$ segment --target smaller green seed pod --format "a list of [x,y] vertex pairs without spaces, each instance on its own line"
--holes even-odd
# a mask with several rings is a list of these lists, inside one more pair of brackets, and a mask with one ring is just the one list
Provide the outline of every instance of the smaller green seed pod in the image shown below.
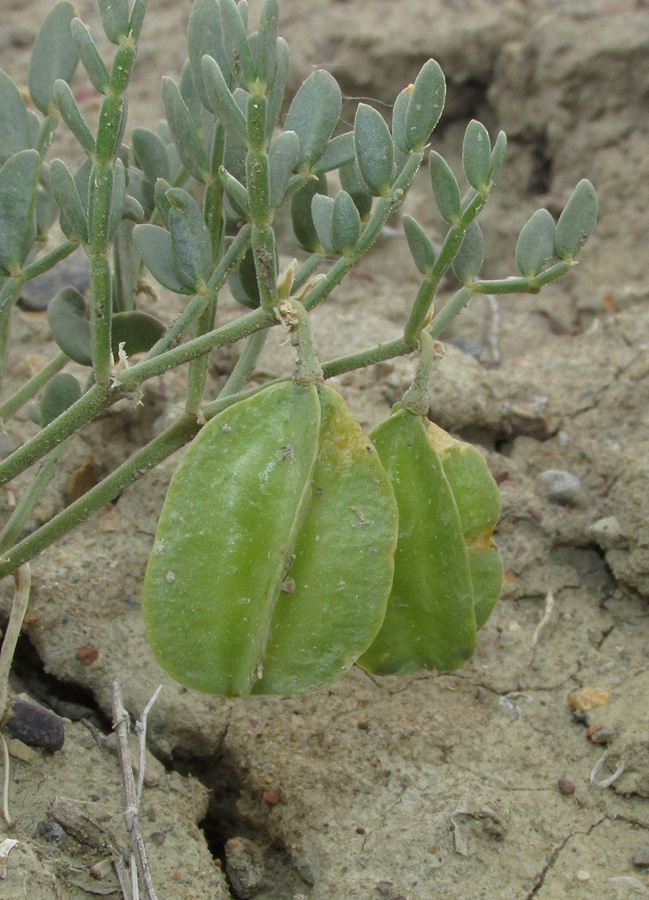
[[469,659],[475,649],[476,631],[473,586],[468,552],[457,504],[439,457],[430,440],[424,417],[401,408],[372,433],[371,438],[392,482],[399,511],[399,536],[395,558],[394,581],[383,626],[371,647],[357,662],[365,669],[376,674],[399,674],[422,668],[449,670],[458,668]]
[[468,443],[457,440],[430,421],[427,426],[429,438],[440,459],[446,477],[452,489],[460,517],[468,552],[474,591],[476,625],[478,630],[485,624],[502,593],[504,570],[502,558],[492,536],[500,516],[501,506],[500,492],[483,456],[478,449]]

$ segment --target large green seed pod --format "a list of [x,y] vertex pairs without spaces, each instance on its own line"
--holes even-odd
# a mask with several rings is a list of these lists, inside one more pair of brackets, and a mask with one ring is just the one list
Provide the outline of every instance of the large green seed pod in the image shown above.
[[147,633],[157,661],[180,683],[203,691],[230,696],[310,690],[338,679],[372,642],[383,620],[391,583],[397,532],[397,511],[390,482],[373,447],[337,393],[328,388],[281,383],[230,407],[209,422],[190,446],[171,481],[144,581],[143,604]]
[[467,547],[473,584],[476,625],[478,630],[485,624],[502,593],[504,574],[504,567],[501,555],[493,540],[493,531],[500,517],[501,505],[500,492],[483,456],[478,449],[471,445],[453,438],[446,432],[430,421],[427,428],[430,441],[440,459],[444,472],[454,494]]

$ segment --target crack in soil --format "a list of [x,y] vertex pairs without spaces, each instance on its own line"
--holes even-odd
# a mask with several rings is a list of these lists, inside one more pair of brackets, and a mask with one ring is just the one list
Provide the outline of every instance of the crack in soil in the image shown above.
[[535,884],[529,893],[525,896],[524,900],[531,900],[535,897],[545,881],[548,874],[556,864],[559,857],[571,838],[578,834],[584,835],[588,835],[599,825],[605,821],[610,820],[608,816],[603,816],[585,830],[573,830],[552,850],[549,858],[542,870],[535,876]]

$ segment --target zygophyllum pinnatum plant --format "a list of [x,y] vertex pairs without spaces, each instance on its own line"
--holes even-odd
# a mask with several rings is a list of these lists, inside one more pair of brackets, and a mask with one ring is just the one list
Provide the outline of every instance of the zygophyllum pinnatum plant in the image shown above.
[[[278,0],[264,0],[258,31],[249,34],[247,0],[194,0],[188,27],[189,58],[177,83],[166,77],[161,85],[166,117],[155,132],[138,126],[126,131],[128,93],[147,0],[98,0],[104,32],[116,48],[112,60],[103,60],[88,29],[65,0],[52,6],[35,41],[29,73],[30,108],[9,75],[0,72],[0,355],[5,371],[13,309],[24,284],[82,246],[90,265],[89,301],[70,286],[53,296],[47,314],[60,353],[0,406],[4,422],[37,395],[40,430],[0,464],[2,485],[41,462],[0,536],[0,577],[14,572],[184,444],[191,442],[172,480],[144,581],[143,606],[149,639],[160,664],[182,684],[226,695],[302,691],[332,682],[356,662],[372,673],[398,673],[425,666],[451,670],[467,660],[502,588],[503,563],[491,537],[501,509],[498,490],[478,449],[455,440],[427,420],[429,378],[444,330],[474,294],[533,293],[567,273],[595,224],[598,202],[590,181],[579,182],[557,222],[545,208],[535,212],[520,233],[515,253],[519,274],[498,280],[480,279],[484,242],[477,220],[489,197],[505,155],[506,137],[501,131],[492,144],[484,125],[471,120],[464,135],[462,166],[466,189],[429,142],[444,107],[446,81],[432,58],[395,100],[390,126],[372,106],[359,103],[351,131],[341,126],[342,91],[330,73],[317,69],[306,79],[283,115],[290,49],[278,33]],[[320,363],[312,342],[308,317],[371,247],[390,215],[401,207],[425,159],[435,203],[448,229],[438,249],[413,217],[403,215],[404,235],[422,279],[401,333],[383,344]],[[187,369],[185,414],[105,479],[42,526],[29,530],[29,519],[71,437],[118,400],[135,395],[144,382],[180,365]],[[419,354],[415,380],[390,417],[367,437],[327,378],[403,354]],[[270,328],[284,325],[297,356],[293,378],[245,389]],[[167,323],[138,310],[138,286],[144,269],[180,300],[178,317]],[[245,347],[218,398],[204,397],[209,352],[244,339]],[[68,84],[79,62],[102,99],[96,133],[89,128]],[[273,222],[286,206],[303,259],[280,274]],[[78,169],[46,156],[52,136],[61,123],[71,130],[86,157]],[[243,308],[238,319],[219,325],[217,301],[226,285]],[[451,268],[461,286],[439,313],[431,313],[440,282]],[[89,369],[85,385],[64,370],[69,359]],[[47,234],[57,218],[66,240],[52,247]]]

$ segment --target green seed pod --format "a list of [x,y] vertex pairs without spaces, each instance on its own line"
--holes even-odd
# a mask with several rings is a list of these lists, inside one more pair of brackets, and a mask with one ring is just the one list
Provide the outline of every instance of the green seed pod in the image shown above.
[[467,443],[455,439],[430,421],[427,426],[429,440],[439,457],[446,477],[451,487],[457,506],[469,557],[473,585],[476,625],[478,629],[485,624],[502,592],[504,569],[501,555],[493,540],[493,531],[500,517],[501,503],[500,492],[483,456],[477,448]]
[[399,537],[395,558],[394,580],[385,620],[376,640],[357,663],[365,669],[376,674],[398,674],[422,668],[449,670],[459,668],[473,653],[476,637],[473,587],[468,553],[457,503],[439,457],[431,442],[424,418],[402,407],[372,433],[371,438],[392,482],[399,511]]
[[338,679],[371,643],[383,619],[392,576],[397,523],[393,492],[376,453],[337,393],[327,387],[299,386],[289,382],[274,385],[212,418],[191,445],[171,481],[144,581],[143,610],[149,640],[160,664],[180,683],[206,692],[245,697],[251,693],[289,693],[313,689]]

